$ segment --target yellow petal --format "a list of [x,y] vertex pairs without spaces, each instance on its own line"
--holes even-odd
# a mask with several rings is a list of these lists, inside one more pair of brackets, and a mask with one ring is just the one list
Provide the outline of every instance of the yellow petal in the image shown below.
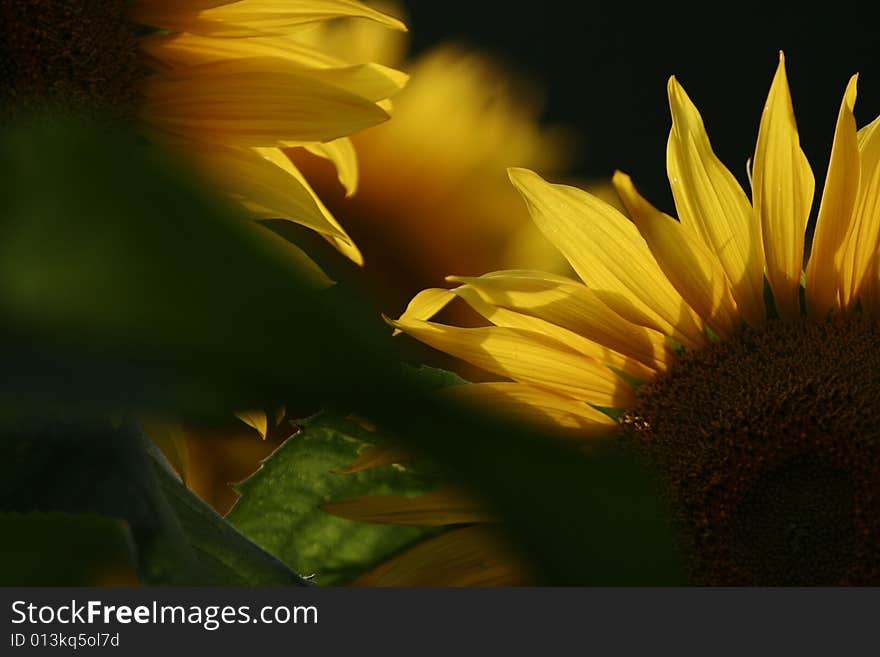
[[443,389],[438,393],[443,397],[462,402],[475,404],[484,409],[491,409],[503,417],[512,420],[519,420],[534,424],[554,427],[558,429],[572,430],[579,436],[591,436],[604,435],[618,425],[614,420],[585,403],[573,400],[533,386],[519,383],[478,383],[452,386]]
[[391,28],[406,31],[406,27],[401,21],[353,0],[241,0],[139,0],[129,9],[131,19],[137,22],[164,28],[215,36],[234,37],[288,33],[291,29],[305,24],[343,17],[361,17],[377,21]]
[[613,183],[629,213],[663,272],[689,305],[695,310],[714,332],[723,336],[729,336],[739,327],[740,319],[736,304],[732,296],[728,279],[718,259],[712,251],[705,246],[695,232],[666,214],[659,211],[640,195],[628,175],[618,171],[613,175]]
[[[452,291],[442,288],[430,288],[420,292],[411,300],[403,313],[399,318],[400,321],[417,320],[426,321],[432,318],[450,303],[456,296]],[[402,332],[396,328],[393,334],[397,335]]]
[[322,52],[289,38],[273,37],[238,39],[214,38],[185,33],[166,35],[154,35],[141,41],[140,48],[146,55],[165,67],[195,66],[227,60],[262,58],[277,61],[276,66],[291,66],[300,74],[324,82],[372,102],[383,100],[395,94],[404,87],[408,79],[406,73],[375,63],[351,64],[326,55]]
[[665,278],[635,226],[613,207],[588,193],[572,187],[547,183],[533,172],[525,169],[509,169],[510,179],[526,201],[532,218],[544,234],[563,254],[580,277],[606,305],[630,322],[655,329],[690,348],[704,344],[704,335],[697,316]]
[[316,156],[326,159],[333,163],[337,171],[338,180],[344,187],[346,197],[350,197],[357,191],[359,176],[357,156],[353,145],[348,138],[342,138],[326,143],[306,143],[301,146]]
[[761,223],[766,263],[767,275],[777,309],[781,317],[791,320],[800,317],[800,283],[804,257],[804,236],[812,204],[815,184],[814,177],[808,161],[800,146],[796,122],[786,74],[784,56],[780,52],[780,61],[762,115],[754,159],[752,185],[755,212]]
[[452,486],[447,486],[423,495],[412,497],[390,496],[365,496],[321,505],[321,509],[333,515],[356,521],[404,525],[435,526],[484,522],[491,522],[496,519],[475,498]]
[[323,237],[340,252],[358,265],[363,265],[363,258],[360,251],[339,223],[327,208],[299,170],[281,149],[274,148],[255,149],[264,157],[286,172],[304,189],[327,223],[335,229],[333,233],[321,231]]
[[633,398],[632,390],[609,369],[597,361],[573,350],[564,344],[547,336],[526,330],[500,327],[460,328],[416,320],[390,321],[394,327],[431,346],[493,373],[518,381],[531,384],[600,406],[624,408],[629,406]]
[[249,411],[241,411],[236,413],[236,416],[246,424],[257,430],[261,437],[265,440],[267,436],[268,426],[268,421],[265,412],[257,410],[251,410]]
[[653,378],[655,371],[636,360],[619,353],[608,347],[588,339],[570,330],[536,317],[503,307],[496,306],[480,293],[478,288],[466,284],[451,291],[456,295],[463,299],[478,313],[497,326],[523,329],[543,334],[555,339],[573,349],[606,365],[616,368],[641,381],[647,381]]
[[762,325],[766,319],[763,291],[763,252],[760,225],[745,194],[736,179],[714,154],[700,114],[674,76],[668,82],[668,93],[673,122],[667,145],[667,171],[680,221],[698,234],[707,247],[716,254],[730,282],[733,295],[741,314],[750,325]]
[[333,140],[387,120],[388,114],[370,100],[304,73],[301,67],[271,56],[223,60],[179,68],[148,77],[142,87],[141,118],[155,129],[172,136],[237,146],[283,146],[292,142]]
[[343,238],[348,237],[339,227],[329,220],[328,215],[301,179],[293,174],[290,167],[285,166],[281,158],[276,155],[277,149],[261,150],[212,147],[195,149],[194,154],[201,165],[223,191],[230,195],[258,216],[269,218],[282,218],[299,223],[325,235]]
[[839,306],[839,283],[842,273],[845,239],[848,232],[859,186],[859,154],[855,118],[853,112],[857,91],[857,74],[849,80],[839,111],[833,144],[809,260],[806,270],[806,292],[807,308],[812,317],[824,317],[830,311]]
[[356,580],[353,584],[363,586],[520,586],[535,583],[524,563],[490,526],[477,525],[447,532],[422,542]]
[[[229,148],[199,144],[190,151],[218,187],[258,217],[284,219],[307,226],[319,233],[357,264],[363,263],[360,252],[302,175],[280,149],[268,148],[253,149],[243,148]],[[320,269],[312,263],[303,270],[314,273]],[[296,247],[289,245],[288,251]]]
[[672,357],[668,343],[660,332],[631,323],[613,311],[590,289],[580,283],[564,277],[542,272],[518,270],[508,270],[486,274],[479,278],[449,276],[447,280],[465,283],[478,292],[490,303],[541,319],[574,332],[590,340],[634,359],[655,370],[665,370]]
[[862,292],[866,278],[880,246],[880,116],[858,132],[858,139],[860,162],[859,188],[854,206],[850,230],[846,239],[846,243],[841,281],[841,300],[846,307],[852,307]]
[[149,58],[165,67],[190,66],[208,63],[233,58],[278,57],[297,65],[302,69],[343,67],[349,65],[345,60],[335,57],[320,49],[287,37],[259,37],[240,39],[216,38],[190,33],[160,33],[144,37],[139,42],[139,50]]

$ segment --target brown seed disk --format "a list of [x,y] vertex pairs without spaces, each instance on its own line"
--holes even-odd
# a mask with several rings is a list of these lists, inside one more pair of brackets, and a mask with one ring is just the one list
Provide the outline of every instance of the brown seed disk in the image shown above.
[[880,584],[880,326],[860,316],[824,322],[772,322],[760,329],[744,328],[737,336],[695,352],[683,354],[667,374],[638,389],[636,405],[622,418],[622,441],[655,466],[674,512],[692,583],[720,585]]
[[20,116],[47,107],[78,113],[118,116],[127,115],[136,97],[136,85],[141,76],[138,64],[136,27],[126,22],[126,0],[4,0],[0,5],[0,111],[4,117]]

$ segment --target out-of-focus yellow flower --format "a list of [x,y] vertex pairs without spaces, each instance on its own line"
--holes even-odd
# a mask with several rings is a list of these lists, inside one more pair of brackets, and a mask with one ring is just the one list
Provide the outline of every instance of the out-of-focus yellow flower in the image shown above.
[[314,229],[357,263],[362,260],[356,247],[282,150],[299,144],[336,164],[348,186],[356,186],[355,155],[345,136],[388,119],[383,102],[401,88],[407,77],[398,71],[370,62],[352,65],[314,44],[305,44],[297,36],[309,26],[344,16],[371,19],[384,28],[405,29],[401,22],[354,0],[156,0],[76,2],[38,0],[2,4],[4,48],[4,110],[17,107],[19,112],[42,106],[136,119],[143,133],[198,161],[218,188],[244,205],[256,217],[284,218]]
[[[782,57],[761,118],[753,163],[751,200],[713,151],[700,113],[674,76],[667,85],[672,118],[666,166],[680,220],[660,212],[639,194],[628,176],[618,171],[613,182],[633,220],[593,195],[566,185],[550,184],[529,169],[510,169],[510,179],[525,201],[536,224],[570,262],[580,280],[539,271],[498,271],[478,277],[451,277],[454,289],[429,289],[416,297],[394,328],[495,375],[503,380],[450,387],[443,394],[482,405],[514,419],[542,424],[587,441],[610,435],[657,466],[671,503],[693,582],[715,584],[877,584],[880,580],[880,483],[878,398],[880,384],[880,118],[857,132],[854,114],[856,77],[849,82],[840,111],[810,258],[803,274],[804,237],[814,193],[814,177],[800,145]],[[364,578],[365,583],[440,584],[430,573],[452,573],[447,583],[475,582],[520,583],[520,570],[483,541],[487,525],[470,535],[459,527],[396,558]],[[480,514],[480,506],[453,496],[418,498],[366,498],[328,507],[348,518],[394,523],[393,517],[430,517],[455,510],[458,520]],[[490,325],[467,329],[428,321],[446,304],[459,298]],[[477,552],[483,555],[452,568],[449,560]]]
[[[516,79],[488,56],[457,44],[439,45],[412,60],[404,61],[406,41],[401,33],[381,32],[365,22],[339,21],[321,28],[319,38],[351,61],[374,60],[405,69],[411,78],[406,88],[394,98],[394,120],[354,136],[362,184],[356,195],[346,199],[325,172],[323,183],[316,183],[336,215],[343,218],[366,254],[365,275],[380,283],[377,292],[386,304],[403,304],[413,293],[453,267],[459,272],[473,273],[526,261],[536,262],[546,269],[567,271],[567,264],[529,221],[527,213],[506,180],[506,167],[512,163],[559,173],[567,163],[570,138],[559,129],[544,129],[539,125],[540,95],[535,88]],[[293,153],[294,160],[310,173],[317,163]],[[401,11],[387,4],[382,7],[392,13]]]
[[[347,135],[387,120],[391,97],[406,83],[406,74],[370,60],[349,61],[331,53],[312,28],[339,18],[375,23],[379,32],[405,32],[403,22],[354,0],[98,0],[32,0],[0,3],[0,35],[4,59],[0,67],[0,116],[15,118],[44,108],[131,121],[141,133],[192,160],[216,189],[239,203],[252,218],[281,218],[312,228],[354,262],[362,264],[360,251],[283,150],[298,146],[332,163],[343,185],[352,193],[359,183],[355,151]],[[188,470],[194,488],[221,508],[229,505],[231,493],[217,492],[217,480],[225,487],[231,473],[246,474],[232,464],[210,476],[209,469],[223,460],[234,440],[212,441],[214,450],[204,449],[205,442],[176,425],[151,419],[149,429],[180,471]],[[330,282],[302,251],[254,223],[254,227],[274,242],[317,287]],[[241,415],[265,436],[268,426],[261,411]],[[249,450],[264,457],[269,446],[258,444]],[[199,458],[187,459],[188,451],[195,451]]]

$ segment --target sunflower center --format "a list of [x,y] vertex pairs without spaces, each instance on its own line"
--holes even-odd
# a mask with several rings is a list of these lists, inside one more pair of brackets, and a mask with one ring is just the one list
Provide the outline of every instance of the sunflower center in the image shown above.
[[4,117],[18,116],[49,106],[77,113],[125,115],[135,98],[135,87],[140,75],[137,58],[137,40],[134,27],[125,20],[126,0],[17,0],[0,3],[0,111]]
[[623,442],[654,464],[672,506],[693,583],[725,585],[777,585],[880,584],[880,326],[864,318],[854,317],[825,322],[772,322],[762,329],[745,329],[733,338],[681,356],[667,374],[640,388],[635,404],[622,419]]

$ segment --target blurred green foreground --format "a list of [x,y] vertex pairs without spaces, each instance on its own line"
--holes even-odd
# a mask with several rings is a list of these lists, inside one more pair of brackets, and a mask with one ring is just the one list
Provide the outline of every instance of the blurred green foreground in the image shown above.
[[[376,308],[352,285],[319,286],[322,276],[298,248],[263,225],[244,221],[196,182],[183,164],[116,129],[53,120],[5,129],[0,135],[0,324],[0,585],[107,584],[306,585],[296,570],[305,549],[313,563],[330,563],[337,552],[365,565],[416,536],[400,534],[389,542],[362,528],[330,543],[324,522],[307,513],[316,487],[326,485],[355,443],[292,436],[271,463],[271,473],[248,482],[254,499],[236,509],[235,527],[185,488],[138,419],[146,415],[177,418],[206,427],[225,422],[239,409],[290,407],[325,411],[328,418],[357,414],[482,497],[546,584],[674,584],[679,578],[666,520],[646,475],[610,446],[585,455],[563,441],[438,404],[429,391],[436,384],[401,367],[395,345]],[[418,487],[405,477],[366,483],[408,491]],[[322,583],[344,583],[351,574],[343,569]]]

